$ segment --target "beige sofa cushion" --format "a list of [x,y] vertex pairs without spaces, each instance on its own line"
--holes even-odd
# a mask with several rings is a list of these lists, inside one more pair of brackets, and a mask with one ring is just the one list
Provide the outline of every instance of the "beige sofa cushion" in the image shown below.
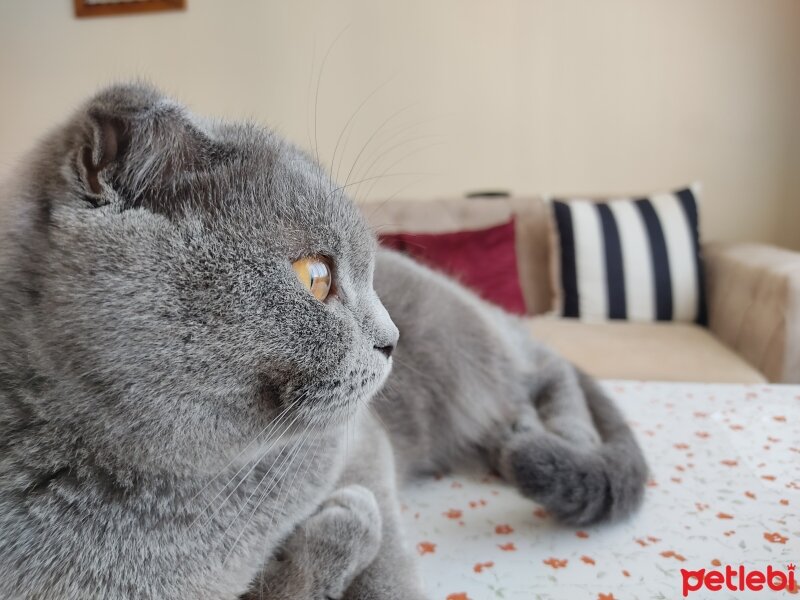
[[619,321],[588,323],[570,319],[560,319],[549,317],[527,318],[530,329],[534,336],[591,374],[600,378],[721,383],[762,383],[766,381],[763,375],[709,333],[707,329],[692,324],[678,323],[635,323]]
[[714,244],[705,247],[708,300],[711,331],[723,342],[765,373],[771,382],[800,383],[800,253],[761,244]]
[[548,312],[554,307],[554,290],[551,277],[549,227],[549,208],[541,198],[462,198],[419,201],[397,199],[363,203],[360,207],[368,222],[378,234],[399,232],[434,233],[479,229],[506,222],[515,216],[516,250],[521,287],[525,300],[527,312],[532,315]]

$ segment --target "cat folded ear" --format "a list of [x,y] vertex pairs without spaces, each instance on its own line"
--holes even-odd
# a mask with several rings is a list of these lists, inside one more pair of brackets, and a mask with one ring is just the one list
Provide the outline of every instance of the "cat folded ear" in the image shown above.
[[110,185],[107,169],[115,163],[120,155],[124,151],[128,141],[125,135],[125,125],[121,120],[105,115],[95,113],[89,115],[91,128],[91,143],[82,147],[79,153],[78,167],[87,199],[97,206],[108,203],[108,198]]
[[158,195],[158,187],[185,165],[189,158],[202,155],[209,141],[191,121],[185,109],[153,88],[142,85],[118,85],[106,89],[90,100],[82,114],[78,143],[73,152],[73,164],[77,172],[82,197],[96,207],[119,201],[126,207],[137,206],[143,197]]

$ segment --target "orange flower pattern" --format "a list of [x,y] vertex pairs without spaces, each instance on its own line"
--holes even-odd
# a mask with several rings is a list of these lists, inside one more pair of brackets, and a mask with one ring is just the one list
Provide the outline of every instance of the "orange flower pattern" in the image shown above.
[[567,567],[568,559],[560,559],[552,557],[542,561],[544,564],[549,566],[555,570]]
[[477,563],[473,566],[473,571],[476,573],[482,573],[486,569],[488,569],[494,566],[494,561],[485,561],[487,562]]
[[436,545],[430,542],[424,541],[417,544],[417,549],[419,554],[422,555],[431,554],[435,553],[436,549]]
[[770,563],[778,568],[800,560],[800,523],[796,508],[800,503],[800,386],[751,386],[615,382],[605,386],[626,414],[646,453],[652,473],[642,509],[629,520],[612,526],[593,526],[578,530],[557,526],[546,510],[531,503],[493,475],[425,480],[404,488],[402,519],[419,556],[419,566],[431,598],[442,600],[468,600],[527,597],[516,590],[535,590],[544,598],[576,597],[615,600],[630,597],[676,597],[680,592],[680,569],[723,569],[727,564],[761,568]]
[[517,549],[514,543],[515,542],[510,542],[503,544],[499,544],[498,547],[503,551],[507,552],[516,551]]
[[769,542],[779,544],[786,544],[789,538],[780,534],[776,532],[766,532],[763,537]]

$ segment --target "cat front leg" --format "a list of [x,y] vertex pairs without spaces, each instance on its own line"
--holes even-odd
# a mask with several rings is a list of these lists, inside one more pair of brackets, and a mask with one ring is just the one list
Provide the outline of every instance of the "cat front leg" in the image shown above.
[[270,561],[243,600],[328,600],[341,598],[356,576],[373,561],[379,550],[382,535],[381,516],[375,497],[369,490],[359,485],[349,485],[336,490],[327,498],[318,511],[299,525],[286,541],[277,556]]
[[338,483],[339,488],[324,502],[319,511],[300,524],[284,543],[282,551],[270,561],[243,600],[425,600],[414,557],[404,542],[397,495],[394,456],[387,434],[377,420],[365,413],[357,424],[351,424],[356,433],[348,442],[347,462]]
[[368,415],[360,424],[359,439],[355,447],[351,446],[350,459],[342,477],[342,483],[355,483],[369,488],[374,495],[381,517],[381,543],[375,558],[354,580],[343,596],[343,600],[425,600],[428,596],[423,592],[422,583],[417,570],[415,559],[404,539],[397,493],[394,454],[386,432],[378,421]]

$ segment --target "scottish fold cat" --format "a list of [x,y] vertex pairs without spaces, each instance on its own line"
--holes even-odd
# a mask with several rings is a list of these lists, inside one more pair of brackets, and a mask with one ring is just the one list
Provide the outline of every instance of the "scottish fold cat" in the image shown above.
[[450,280],[396,254],[380,250],[357,209],[323,169],[296,147],[259,126],[202,119],[147,85],[118,85],[100,92],[37,146],[2,192],[0,220],[0,597],[11,599],[198,599],[273,598],[420,599],[426,596],[402,537],[396,487],[413,476],[475,465],[491,468],[565,522],[581,524],[628,515],[641,499],[647,468],[633,435],[610,400],[592,380],[529,338],[518,321],[490,306]]

